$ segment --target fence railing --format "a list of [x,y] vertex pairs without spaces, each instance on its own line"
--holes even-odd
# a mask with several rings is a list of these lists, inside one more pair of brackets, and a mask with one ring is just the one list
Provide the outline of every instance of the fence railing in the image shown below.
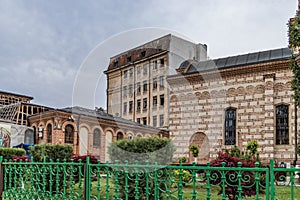
[[221,167],[213,167],[208,164],[205,166],[185,166],[181,165],[177,166],[170,165],[166,166],[147,164],[116,164],[103,163],[91,164],[88,157],[86,162],[69,162],[65,161],[35,162],[17,162],[10,160],[3,160],[0,156],[0,191],[3,199],[117,199],[136,200],[141,199],[152,199],[156,200],[161,199],[213,199],[269,199],[300,199],[300,190],[298,169],[292,168],[274,168],[274,162],[272,158],[270,161],[270,168],[266,167],[260,167],[257,162],[255,168],[243,168],[240,163],[237,167],[226,167],[224,162]]

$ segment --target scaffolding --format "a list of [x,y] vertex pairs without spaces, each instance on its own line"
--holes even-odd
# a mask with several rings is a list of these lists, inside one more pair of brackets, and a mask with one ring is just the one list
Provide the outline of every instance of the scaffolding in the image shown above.
[[29,126],[28,117],[32,115],[37,114],[51,110],[53,110],[53,108],[46,107],[38,105],[32,104],[33,103],[18,102],[18,103],[7,105],[0,108],[0,119],[1,119],[14,122],[16,124],[22,125]]

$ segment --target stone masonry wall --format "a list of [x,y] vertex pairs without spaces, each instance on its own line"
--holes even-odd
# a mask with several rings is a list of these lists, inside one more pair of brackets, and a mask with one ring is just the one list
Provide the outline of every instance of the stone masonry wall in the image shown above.
[[[220,71],[169,78],[170,90],[170,132],[177,147],[176,157],[189,157],[189,148],[191,136],[196,133],[205,133],[210,142],[199,152],[204,157],[209,154],[211,159],[216,158],[219,152],[232,147],[224,144],[224,132],[225,110],[230,107],[235,108],[237,113],[236,122],[237,145],[240,149],[244,149],[246,144],[252,140],[256,140],[259,145],[259,150],[260,156],[263,161],[268,162],[269,158],[274,157],[277,161],[292,162],[294,158],[294,101],[292,96],[291,85],[292,73],[288,66],[288,61],[277,61],[277,62],[253,65],[252,66],[238,67]],[[289,105],[289,145],[275,145],[276,129],[275,109],[277,104],[284,104]]]

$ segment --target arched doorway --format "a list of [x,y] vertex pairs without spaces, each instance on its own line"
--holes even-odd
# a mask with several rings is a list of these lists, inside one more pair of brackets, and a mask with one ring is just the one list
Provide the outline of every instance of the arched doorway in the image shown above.
[[105,142],[105,162],[108,161],[110,161],[108,152],[108,148],[112,142],[113,135],[111,131],[106,131]]
[[[198,133],[193,134],[190,140],[189,147],[193,145],[197,146],[199,149],[199,154],[197,158],[199,164],[205,164],[209,161],[210,153],[210,147],[209,140],[205,133],[200,132],[196,132]],[[189,161],[190,163],[194,162],[194,158],[191,152],[189,152]]]

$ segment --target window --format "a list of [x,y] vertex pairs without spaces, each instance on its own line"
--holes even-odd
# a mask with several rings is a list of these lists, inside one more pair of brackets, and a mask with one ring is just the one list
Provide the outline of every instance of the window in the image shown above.
[[136,88],[137,86],[137,94],[140,94],[141,92],[141,86],[140,82],[138,82]]
[[127,62],[131,62],[131,56],[128,56],[127,58]]
[[164,115],[160,115],[160,127],[163,127],[164,125]]
[[124,114],[127,113],[127,102],[123,103],[123,112]]
[[28,128],[25,132],[25,136],[24,141],[25,144],[34,144],[35,135],[34,131],[35,133],[35,127],[31,127],[33,128],[33,130]]
[[164,58],[163,58],[161,59],[160,60],[160,67],[164,67]]
[[153,61],[153,70],[157,70],[157,61],[155,61],[157,60]]
[[133,68],[130,68],[129,71],[129,76],[132,77],[133,77]]
[[160,106],[164,106],[164,95],[160,95]]
[[93,136],[93,146],[96,147],[100,147],[101,133],[100,129],[96,128],[94,131]]
[[128,76],[128,70],[125,70],[124,73],[124,78],[125,80]]
[[137,111],[140,112],[141,108],[141,100],[139,100],[141,99],[137,100]]
[[123,137],[123,133],[119,132],[118,132],[117,136],[117,140],[119,140],[123,139],[124,135]]
[[142,51],[141,53],[141,57],[145,57],[146,55],[146,51]]
[[153,90],[156,90],[157,88],[157,79],[155,78],[153,78]]
[[147,119],[148,118],[144,117],[141,119],[143,120],[143,124],[146,125],[147,125]]
[[279,105],[277,106],[276,107],[276,145],[287,144],[289,144],[289,109],[288,105]]
[[131,83],[129,86],[129,95],[131,96],[133,93],[133,85]]
[[156,108],[157,106],[157,96],[153,96],[153,108]]
[[129,101],[129,113],[132,113],[133,109],[133,101]]
[[127,86],[123,86],[123,96],[126,97],[127,95]]
[[65,143],[73,144],[74,138],[74,129],[72,125],[68,124],[67,126],[66,124],[65,131]]
[[141,66],[138,66],[137,69],[137,73],[138,75],[141,74]]
[[52,126],[53,125],[49,124],[47,126],[47,143],[52,143]]
[[147,74],[147,70],[148,66],[149,65],[145,64],[143,66],[143,74],[146,75]]
[[143,110],[146,110],[147,108],[147,98],[144,98],[143,101]]
[[137,118],[137,123],[141,124],[139,123],[141,123],[140,118]]
[[162,45],[158,45],[157,48],[159,52],[162,51]]
[[115,60],[114,63],[114,68],[118,67],[119,63],[118,60]]
[[157,125],[157,116],[153,116],[153,126],[156,127]]
[[133,136],[131,135],[129,135],[127,136],[128,140],[132,140],[133,138]]
[[147,81],[144,81],[143,84],[143,92],[146,92],[148,90],[148,86]]
[[164,77],[162,76],[160,76],[160,88],[164,88]]
[[228,108],[225,112],[225,145],[235,145],[236,143],[236,109],[230,108]]

